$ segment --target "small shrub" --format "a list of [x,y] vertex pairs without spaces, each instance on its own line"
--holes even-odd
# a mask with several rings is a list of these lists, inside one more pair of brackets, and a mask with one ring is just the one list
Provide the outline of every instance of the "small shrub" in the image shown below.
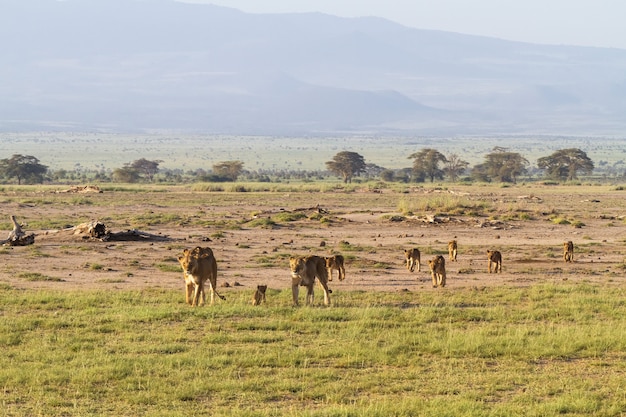
[[124,283],[127,281],[122,278],[117,278],[115,279],[106,279],[98,280],[97,282],[101,283],[112,284]]
[[307,218],[310,220],[321,220],[323,217],[324,216],[320,213],[313,213]]
[[44,275],[40,273],[29,272],[19,273],[18,277],[32,282],[45,281],[63,282],[64,280],[59,278],[55,278]]
[[258,218],[248,222],[247,225],[250,227],[271,228],[272,228],[277,225],[276,224],[271,218]]
[[295,221],[300,220],[306,217],[307,216],[303,213],[297,213],[283,212],[285,213],[280,213],[274,216],[274,220],[281,222],[291,222]]
[[224,188],[220,185],[208,183],[204,183],[206,184],[195,184],[192,188],[193,191],[216,192],[223,192]]
[[178,273],[182,270],[178,264],[164,264],[160,263],[155,265],[156,268],[163,272],[173,272]]

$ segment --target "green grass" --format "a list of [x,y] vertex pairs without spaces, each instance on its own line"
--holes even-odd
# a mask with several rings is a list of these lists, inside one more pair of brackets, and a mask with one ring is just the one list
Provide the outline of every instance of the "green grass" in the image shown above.
[[181,267],[180,265],[177,261],[174,265],[174,263],[169,264],[161,263],[154,264],[156,268],[163,272],[171,272],[180,273],[181,271]]
[[52,281],[56,282],[60,282],[64,281],[63,279],[51,277],[40,273],[27,272],[23,272],[18,274],[18,277],[27,281],[34,282]]
[[0,356],[3,414],[12,416],[109,415],[174,416],[206,415],[249,416],[406,416],[419,415],[463,416],[555,415],[578,416],[617,416],[625,414],[626,305],[622,288],[564,284],[513,288],[415,293],[334,292],[334,308],[312,307],[291,308],[289,291],[268,290],[268,304],[256,308],[247,303],[252,292],[232,292],[211,307],[193,308],[185,305],[181,291],[150,290],[136,291],[29,291],[0,287],[0,346],[4,354]]
[[247,224],[246,222],[246,226],[255,228],[256,227],[270,229],[276,226],[276,222],[269,218],[262,217],[251,220]]
[[443,193],[422,195],[418,197],[400,197],[398,203],[398,211],[406,215],[414,214],[435,213],[454,215],[461,215],[476,216],[481,215],[493,209],[489,203],[482,201],[472,201],[466,197]]

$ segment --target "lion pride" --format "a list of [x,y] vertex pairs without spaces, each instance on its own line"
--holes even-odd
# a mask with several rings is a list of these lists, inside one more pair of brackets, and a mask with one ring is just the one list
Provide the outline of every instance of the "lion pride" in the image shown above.
[[563,258],[565,262],[573,262],[574,258],[574,245],[572,241],[568,241],[563,243]]
[[325,258],[313,255],[302,257],[290,257],[290,268],[292,279],[292,287],[293,305],[298,306],[298,300],[299,286],[305,286],[307,289],[305,304],[308,305],[313,303],[315,278],[317,277],[319,282],[323,288],[324,292],[324,305],[330,305],[330,293],[333,293],[328,287],[328,275]]
[[208,247],[197,247],[192,250],[184,249],[183,254],[177,258],[182,268],[186,285],[186,302],[192,306],[204,305],[205,301],[205,290],[204,292],[205,281],[209,282],[211,293],[211,306],[214,302],[214,294],[222,299],[226,298],[217,293],[216,288],[217,264],[212,250]]

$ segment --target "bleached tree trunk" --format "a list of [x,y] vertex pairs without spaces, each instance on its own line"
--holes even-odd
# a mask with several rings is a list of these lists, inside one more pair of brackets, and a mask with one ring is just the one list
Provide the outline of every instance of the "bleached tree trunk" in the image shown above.
[[8,240],[11,241],[16,241],[22,238],[25,234],[20,225],[16,220],[16,217],[13,215],[10,216],[11,222],[12,222],[14,227],[12,231],[10,233],[9,231]]

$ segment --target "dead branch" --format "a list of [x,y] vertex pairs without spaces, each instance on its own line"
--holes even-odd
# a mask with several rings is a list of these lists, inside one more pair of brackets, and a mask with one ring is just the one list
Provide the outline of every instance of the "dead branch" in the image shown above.
[[109,233],[103,238],[100,240],[107,241],[167,241],[172,240],[168,236],[153,234],[141,231],[134,229],[130,230],[122,231],[121,232]]
[[10,219],[13,224],[13,230],[8,234],[8,238],[4,241],[0,241],[0,244],[4,245],[8,244],[10,246],[24,246],[34,244],[35,239],[35,235],[33,234],[26,235],[21,226],[17,221],[15,216],[11,214]]
[[80,235],[85,239],[94,239],[102,241],[167,241],[171,240],[169,237],[161,235],[144,232],[135,229],[117,232],[112,232],[106,228],[105,224],[96,220],[84,223],[82,223],[70,229],[74,235]]
[[13,224],[13,229],[9,234],[7,240],[13,241],[22,238],[25,234],[25,233],[22,229],[20,224],[16,221],[16,216],[12,215],[11,214],[10,219]]

